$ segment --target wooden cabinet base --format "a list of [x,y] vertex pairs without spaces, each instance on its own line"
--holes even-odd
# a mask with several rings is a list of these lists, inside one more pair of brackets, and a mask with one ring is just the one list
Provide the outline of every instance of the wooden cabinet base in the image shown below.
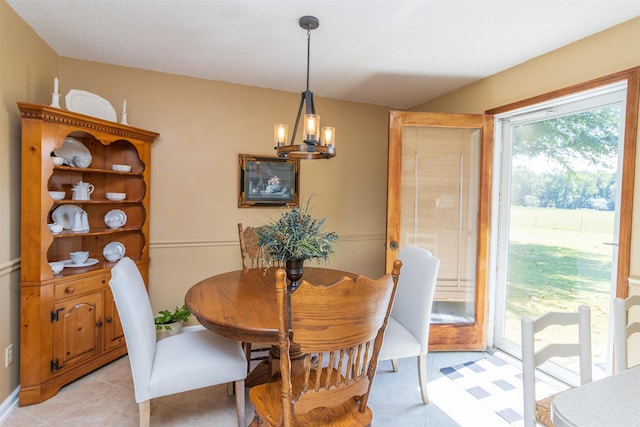
[[113,350],[103,354],[85,363],[67,371],[59,373],[49,380],[30,386],[27,384],[21,384],[19,394],[19,406],[25,406],[40,403],[56,395],[62,387],[79,378],[127,354],[126,344],[113,349]]

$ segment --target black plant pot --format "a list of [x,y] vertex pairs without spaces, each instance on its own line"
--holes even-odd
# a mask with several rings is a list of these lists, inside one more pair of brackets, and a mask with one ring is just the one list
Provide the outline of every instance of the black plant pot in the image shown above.
[[302,278],[303,274],[303,265],[304,261],[303,258],[298,260],[288,260],[285,262],[285,266],[287,277],[290,282],[289,286],[289,290],[294,291],[299,285],[298,281]]

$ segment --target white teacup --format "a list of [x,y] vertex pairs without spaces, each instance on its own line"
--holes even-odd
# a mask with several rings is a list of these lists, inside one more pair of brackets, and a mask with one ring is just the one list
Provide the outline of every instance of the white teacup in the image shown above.
[[78,251],[76,252],[72,252],[69,254],[71,261],[75,264],[82,264],[86,262],[90,253],[87,251]]
[[63,224],[58,223],[54,223],[52,224],[48,224],[48,226],[49,230],[53,233],[58,233],[62,232],[63,228]]
[[57,274],[61,272],[64,268],[64,262],[60,261],[55,261],[53,262],[49,262],[49,264],[54,274]]

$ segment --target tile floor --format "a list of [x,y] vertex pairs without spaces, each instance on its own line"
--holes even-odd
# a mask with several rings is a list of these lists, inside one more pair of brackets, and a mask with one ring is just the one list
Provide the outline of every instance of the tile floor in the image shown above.
[[[423,405],[419,394],[416,363],[414,358],[400,360],[400,372],[392,373],[390,361],[380,362],[369,403],[374,413],[373,427],[418,427],[489,426],[496,427],[509,426],[502,419],[441,374],[440,368],[486,357],[484,352],[432,352],[428,357],[429,393],[431,401],[429,405]],[[2,424],[3,427],[82,426],[138,426],[138,408],[135,402],[128,358],[126,356],[66,386],[54,397],[40,404],[14,408]],[[151,411],[151,426],[163,426],[237,426],[234,397],[227,396],[224,385],[164,397],[152,400]],[[253,416],[253,410],[247,397],[246,417],[248,425]]]

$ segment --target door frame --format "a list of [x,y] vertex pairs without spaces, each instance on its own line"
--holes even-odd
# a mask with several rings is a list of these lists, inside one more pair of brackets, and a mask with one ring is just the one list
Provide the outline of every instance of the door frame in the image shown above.
[[491,189],[493,165],[493,114],[456,114],[392,111],[389,114],[388,181],[387,203],[386,260],[386,271],[391,273],[393,262],[397,257],[399,248],[391,243],[400,241],[400,211],[403,126],[431,127],[472,128],[482,130],[480,157],[477,252],[476,271],[475,320],[471,323],[449,324],[431,324],[429,346],[430,350],[484,350],[487,346],[487,314],[489,249],[491,206]]

